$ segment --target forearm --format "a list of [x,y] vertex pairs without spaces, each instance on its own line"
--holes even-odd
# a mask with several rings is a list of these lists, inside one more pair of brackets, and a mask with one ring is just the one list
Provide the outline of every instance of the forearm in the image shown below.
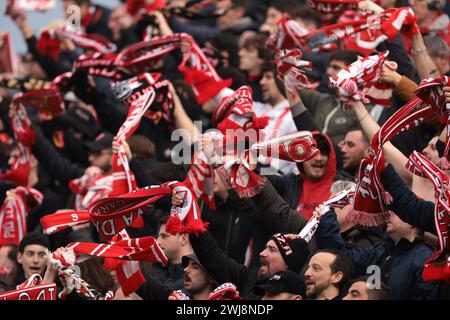
[[421,34],[419,33],[411,37],[413,50],[417,50],[416,54],[413,51],[413,58],[416,65],[416,68],[419,75],[420,79],[433,78],[439,76],[439,72],[436,66],[431,59],[428,53]]
[[191,145],[199,140],[200,134],[197,128],[191,119],[187,114],[178,96],[174,94],[174,102],[175,106],[174,111],[175,125],[177,129],[182,129],[183,140],[187,145]]

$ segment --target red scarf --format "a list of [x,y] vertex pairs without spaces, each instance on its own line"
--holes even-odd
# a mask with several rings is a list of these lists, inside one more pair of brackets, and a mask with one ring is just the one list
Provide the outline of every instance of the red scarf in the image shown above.
[[13,193],[14,197],[7,196],[3,204],[0,208],[0,246],[10,244],[14,244],[19,245],[21,240],[27,232],[27,217],[29,212],[36,204],[40,205],[42,203],[43,195],[38,191],[34,189],[26,187],[18,187],[9,191]]
[[14,98],[11,107],[12,114],[11,121],[11,128],[18,142],[18,148],[20,152],[20,156],[15,159],[8,172],[0,175],[0,179],[8,180],[13,182],[19,186],[27,186],[29,178],[30,170],[31,146],[35,140],[35,132],[31,130],[29,123],[27,121],[25,116],[17,103],[16,104]]
[[75,198],[74,209],[77,211],[86,210],[92,202],[105,197],[112,191],[113,185],[113,175],[100,175],[96,177],[92,177],[85,174],[81,177],[77,179],[71,180],[69,183],[69,188],[76,194]]
[[[420,84],[419,88],[415,92],[416,96],[420,98],[430,106],[436,114],[440,116],[441,123],[446,123],[448,129],[449,128],[450,122],[450,112],[449,105],[445,101],[445,96],[443,90],[443,86],[450,86],[450,78],[446,76],[441,76],[434,79],[424,79]],[[446,170],[450,168],[450,130],[447,129],[446,142],[446,146],[444,156],[439,163],[440,167]]]
[[361,0],[307,0],[307,5],[318,12],[327,14],[328,13],[337,14],[341,13],[346,10],[353,9],[358,9],[358,3]]
[[300,131],[296,133],[269,140],[264,142],[253,144],[250,149],[244,151],[242,155],[239,159],[227,162],[222,168],[222,174],[241,198],[249,198],[259,193],[265,186],[267,179],[258,175],[251,170],[248,163],[250,151],[255,154],[260,153],[264,156],[294,162],[302,162],[311,159],[317,155],[319,151],[316,147],[316,143],[310,132],[306,131]]
[[342,191],[337,194],[332,196],[326,201],[322,205],[319,215],[312,215],[308,222],[298,235],[306,241],[310,242],[317,229],[321,219],[331,208],[342,208],[352,203],[355,193],[355,187],[350,188]]
[[163,184],[162,186],[168,187],[183,198],[183,202],[181,206],[172,206],[169,219],[167,222],[166,227],[167,232],[173,234],[186,233],[198,235],[200,233],[204,233],[208,224],[203,222],[201,218],[201,212],[198,206],[198,200],[194,193],[181,182],[174,181]]
[[410,156],[406,168],[414,174],[428,179],[433,183],[437,196],[434,215],[436,228],[439,239],[440,248],[425,262],[425,266],[423,272],[423,281],[435,281],[444,280],[450,283],[450,243],[449,239],[450,223],[450,193],[445,187],[450,185],[448,176],[435,165],[421,154],[415,151]]
[[34,274],[23,283],[17,286],[16,290],[9,291],[0,293],[0,300],[56,300],[57,291],[56,290],[56,283],[42,283],[42,278],[39,274]]
[[233,283],[228,282],[221,285],[216,288],[209,296],[207,300],[242,300],[242,297],[240,297],[239,292],[236,287]]
[[[388,55],[389,51],[386,51],[382,53],[364,58],[360,58],[337,73],[336,77],[330,78],[330,84],[338,89],[338,94],[343,97],[358,101],[360,100],[365,103],[374,102],[381,103],[386,106],[390,106],[390,99],[392,95],[392,87],[389,87],[390,94],[386,94],[387,87],[380,83],[380,75],[381,69]],[[375,90],[374,85],[378,88],[385,88],[382,92]],[[349,109],[345,105],[344,103],[344,109]]]
[[[328,142],[330,146],[330,151],[324,175],[321,179],[315,180],[308,178],[303,172],[301,173],[302,179],[302,189],[297,208],[297,212],[309,219],[317,206],[330,197],[330,189],[336,174],[336,156],[333,143],[327,135],[321,134]],[[308,158],[311,159],[321,151],[317,150],[317,153]],[[320,134],[319,132],[313,132],[312,135]]]
[[277,65],[278,77],[280,80],[284,81],[288,91],[292,96],[296,96],[296,88],[304,88],[312,90],[317,89],[319,82],[311,83],[303,71],[305,69],[310,70],[312,67],[312,62],[310,61],[301,60],[302,52],[298,49],[291,50],[278,50],[278,51],[275,57],[275,61]]
[[191,49],[184,57],[179,69],[184,75],[186,83],[192,86],[198,103],[201,104],[217,95],[222,89],[231,85],[231,80],[222,80],[219,76],[195,41],[187,34],[183,33],[170,36],[159,37],[155,37],[148,41],[140,42],[129,47],[121,52],[117,57],[115,63],[119,68],[123,68],[131,74],[138,75],[151,70],[155,67],[154,63],[162,58],[166,54],[180,47],[181,40],[189,41],[191,45]]
[[58,89],[53,87],[52,88],[44,89],[33,90],[16,94],[13,99],[14,99],[15,103],[20,103],[29,106],[31,106],[41,113],[48,114],[56,116],[63,114],[65,112],[65,108],[63,100]]
[[388,119],[374,136],[372,140],[372,146],[373,152],[369,157],[362,160],[359,171],[359,180],[352,211],[348,214],[346,219],[350,222],[367,226],[377,226],[385,223],[389,213],[385,208],[383,203],[389,204],[392,199],[389,194],[385,191],[381,183],[381,171],[383,170],[385,161],[382,149],[383,144],[389,141],[399,133],[406,130],[413,128],[421,124],[423,120],[430,117],[433,113],[432,109],[426,105],[419,99],[415,99],[404,106]]
[[94,52],[96,53],[84,54],[79,56],[75,61],[73,65],[73,72],[81,71],[85,72],[89,75],[104,77],[113,80],[122,80],[128,73],[124,72],[116,67],[115,62],[117,55],[116,53],[106,53]]
[[17,12],[18,11],[32,11],[30,12],[39,11],[49,11],[54,9],[55,7],[55,0],[8,0],[7,7],[5,11],[5,14],[9,15],[11,11]]

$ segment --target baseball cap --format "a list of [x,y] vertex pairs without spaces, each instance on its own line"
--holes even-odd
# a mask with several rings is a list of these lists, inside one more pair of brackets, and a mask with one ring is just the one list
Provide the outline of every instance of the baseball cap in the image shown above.
[[99,126],[91,112],[83,108],[78,106],[74,106],[69,109],[61,118],[71,126],[82,133],[90,139],[92,139],[98,134],[99,130]]
[[94,141],[86,142],[85,145],[91,153],[92,152],[99,152],[105,149],[112,148],[113,137],[111,134],[103,132],[104,133],[101,133],[96,137]]

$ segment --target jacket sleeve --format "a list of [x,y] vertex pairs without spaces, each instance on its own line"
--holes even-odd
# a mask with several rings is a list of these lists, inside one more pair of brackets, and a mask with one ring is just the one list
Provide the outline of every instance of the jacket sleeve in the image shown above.
[[52,177],[60,181],[63,185],[67,186],[70,180],[81,177],[84,173],[85,169],[78,165],[61,156],[58,152],[37,127],[33,126],[33,129],[36,133],[36,138],[35,143],[32,148],[33,153],[39,161],[39,162]]
[[402,101],[407,102],[408,102],[416,98],[417,98],[414,92],[418,87],[418,85],[410,79],[405,76],[402,76],[400,81],[397,85],[394,90],[394,92]]
[[412,267],[413,273],[412,277],[415,281],[413,287],[415,292],[410,295],[416,299],[432,299],[431,295],[435,288],[434,288],[437,284],[437,282],[424,282],[422,277],[425,261],[432,255],[432,251],[425,246],[421,246],[421,250],[417,250],[416,256],[413,263]]
[[334,209],[331,209],[328,213],[323,216],[320,222],[317,230],[314,236],[314,238],[319,249],[335,249],[342,250],[347,257],[351,260],[353,269],[351,274],[355,277],[365,274],[368,266],[372,264],[376,263],[377,251],[373,246],[365,248],[355,248],[353,249],[347,248],[345,242],[340,233],[340,227],[337,221]]
[[300,232],[307,222],[307,220],[304,216],[299,214],[288,205],[277,192],[269,180],[267,182],[262,191],[251,199],[257,208],[261,216],[261,220],[267,228],[268,228],[273,232],[283,232],[296,233]]
[[299,94],[305,106],[312,115],[316,114],[315,113],[316,108],[323,103],[328,99],[328,96],[324,94],[310,90],[305,89],[301,89],[300,91],[299,89]]
[[190,234],[190,241],[196,255],[203,266],[216,281],[220,283],[230,282],[236,284],[240,292],[247,287],[247,283],[252,276],[251,273],[255,270],[250,270],[245,267],[226,255],[224,253],[217,244],[214,238],[208,230],[206,232],[198,236]]
[[136,292],[136,294],[140,296],[143,300],[167,300],[173,290],[168,287],[161,284],[157,281],[154,279],[150,277],[141,286]]
[[410,189],[406,187],[402,180],[395,170],[392,165],[388,165],[381,175],[381,181],[383,185],[393,198],[393,203],[388,207],[393,211],[405,222],[413,226],[432,233],[437,234],[434,222],[434,203],[429,201],[419,200],[415,194]]

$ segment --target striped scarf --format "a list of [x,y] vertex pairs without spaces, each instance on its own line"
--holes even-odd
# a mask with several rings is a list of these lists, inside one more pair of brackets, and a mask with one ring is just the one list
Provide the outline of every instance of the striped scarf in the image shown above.
[[49,284],[42,282],[42,278],[39,274],[34,274],[28,278],[25,282],[17,286],[16,290],[9,291],[0,293],[0,300],[56,300],[57,295],[56,284],[54,283]]

